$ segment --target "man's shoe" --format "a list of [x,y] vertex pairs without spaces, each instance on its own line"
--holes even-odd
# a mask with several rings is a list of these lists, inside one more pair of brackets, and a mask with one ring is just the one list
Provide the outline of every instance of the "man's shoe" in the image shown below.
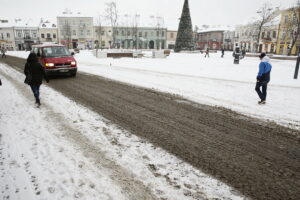
[[266,104],[266,101],[258,101],[258,104],[263,105],[261,104]]

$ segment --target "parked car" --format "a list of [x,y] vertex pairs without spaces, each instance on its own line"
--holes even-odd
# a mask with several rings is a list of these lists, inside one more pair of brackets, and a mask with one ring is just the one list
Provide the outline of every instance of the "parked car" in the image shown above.
[[39,61],[45,69],[47,75],[53,75],[68,74],[72,76],[76,76],[77,70],[77,63],[74,57],[73,58],[74,53],[70,53],[70,52],[65,46],[61,45],[55,45],[49,44],[51,45],[33,45],[32,47],[32,51],[30,52],[36,53],[39,59]]

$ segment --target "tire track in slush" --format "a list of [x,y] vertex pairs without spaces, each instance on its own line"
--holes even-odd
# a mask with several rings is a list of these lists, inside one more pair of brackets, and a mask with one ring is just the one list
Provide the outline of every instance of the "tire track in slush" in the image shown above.
[[[77,78],[54,78],[48,85],[70,98],[90,108],[114,123],[136,135],[144,138],[156,145],[179,157],[194,166],[234,187],[245,195],[257,199],[300,199],[300,131],[287,128],[270,122],[266,122],[245,116],[226,109],[197,104],[179,97],[121,83],[97,76],[78,73]],[[22,72],[24,59],[10,57],[3,61]]]

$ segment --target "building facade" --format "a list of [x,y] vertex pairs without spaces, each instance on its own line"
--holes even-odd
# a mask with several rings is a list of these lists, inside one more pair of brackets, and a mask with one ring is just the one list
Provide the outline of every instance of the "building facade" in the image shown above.
[[16,50],[15,41],[15,36],[13,27],[9,27],[8,24],[8,20],[0,20],[0,48],[3,48],[11,50]]
[[133,48],[140,49],[165,49],[166,47],[167,29],[165,28],[151,27],[118,27],[116,30],[116,39],[117,47],[127,49],[131,48],[132,50]]
[[39,42],[38,30],[38,26],[35,26],[35,24],[30,22],[29,20],[15,19],[16,20],[11,22],[5,19],[3,23],[1,23],[1,31],[0,35],[1,41],[1,45],[14,50],[31,50],[32,45],[34,44],[38,44]]
[[[290,26],[294,26],[290,23],[294,24],[296,20],[292,19],[294,18],[294,13],[293,9],[286,9],[288,10],[283,10],[281,14],[282,15],[279,26],[278,31],[278,39],[277,44],[276,53],[282,55],[288,55],[288,54],[290,50],[290,55],[297,55],[299,51],[300,41],[300,37],[296,27],[294,31],[291,31]],[[298,33],[298,37],[296,41],[293,41],[293,38],[291,34],[294,34],[294,38]],[[297,8],[296,11],[298,18],[299,16],[299,10],[300,8]],[[293,47],[292,46],[293,42],[295,43]]]
[[235,44],[235,31],[234,31],[226,30],[228,31],[224,31],[223,34],[223,46],[224,50],[229,51],[233,51]]
[[201,31],[198,33],[197,42],[199,48],[203,50],[208,48],[211,50],[220,50],[223,46],[223,35],[224,31],[222,30],[214,30],[212,31]]
[[[165,49],[167,44],[166,40],[167,36],[167,28],[147,27],[128,27],[124,26],[122,27],[118,27],[114,30],[116,31],[115,36],[115,48],[130,49]],[[94,26],[94,43],[96,44],[98,43],[102,45],[98,47],[107,48],[112,48],[113,38],[113,31],[112,27],[104,26],[105,27]]]
[[177,36],[177,31],[168,30],[167,33],[167,48],[170,49],[174,49],[175,47],[176,40]]
[[42,21],[39,26],[39,33],[40,43],[49,43],[47,42],[56,43],[57,45],[58,41],[58,32],[57,25],[48,21]]
[[58,37],[58,41],[62,44],[68,46],[68,48],[90,49],[94,47],[94,42],[93,19],[94,18],[81,15],[81,13],[74,13],[65,11],[62,15],[57,17]]

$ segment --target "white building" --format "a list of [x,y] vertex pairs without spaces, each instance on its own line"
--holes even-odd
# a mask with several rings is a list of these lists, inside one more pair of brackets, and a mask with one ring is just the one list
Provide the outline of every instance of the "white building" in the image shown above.
[[41,21],[41,22],[39,26],[39,33],[40,43],[44,43],[49,42],[54,43],[58,43],[58,32],[57,25],[48,21]]
[[89,49],[94,47],[93,37],[94,33],[93,28],[93,18],[91,17],[82,15],[80,12],[75,13],[68,11],[64,11],[63,14],[57,17],[58,35],[58,39],[59,43],[68,45],[69,49],[70,48]]
[[38,25],[32,19],[26,20],[28,19],[16,19],[14,20],[1,20],[0,25],[0,45],[9,48],[7,49],[20,50],[31,50],[31,46],[34,44],[38,44],[39,43],[38,30]]

